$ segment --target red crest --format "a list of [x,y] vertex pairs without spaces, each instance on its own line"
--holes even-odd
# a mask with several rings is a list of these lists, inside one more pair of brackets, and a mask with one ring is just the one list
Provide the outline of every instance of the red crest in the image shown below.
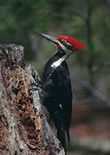
[[86,45],[81,43],[82,42],[78,41],[72,37],[70,36],[62,36],[64,35],[56,37],[57,40],[65,40],[73,46],[75,50],[79,50],[83,49]]

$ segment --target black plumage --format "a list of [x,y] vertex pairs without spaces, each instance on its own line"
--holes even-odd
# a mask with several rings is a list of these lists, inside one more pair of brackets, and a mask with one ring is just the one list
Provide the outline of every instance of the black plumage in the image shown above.
[[69,130],[71,118],[72,108],[72,90],[71,85],[70,76],[68,68],[66,61],[63,61],[60,66],[56,67],[58,68],[53,68],[52,66],[53,62],[57,61],[65,55],[65,52],[61,50],[60,50],[48,61],[44,68],[44,70],[42,78],[43,89],[45,92],[43,103],[46,107],[50,114],[50,115],[54,122],[57,129],[57,136],[58,138],[61,142],[66,152],[66,145],[65,134],[67,134],[68,140],[70,142],[69,134]]
[[41,36],[51,42],[58,48],[58,52],[51,58],[50,59],[45,66],[44,69],[42,80],[42,86],[44,94],[44,102],[43,102],[50,114],[50,115],[54,122],[57,129],[57,136],[58,138],[61,142],[65,150],[65,155],[66,153],[66,138],[65,132],[67,135],[69,143],[70,141],[69,131],[71,118],[72,108],[72,90],[71,85],[70,76],[67,64],[65,60],[67,58],[73,53],[76,51],[83,49],[86,46],[83,44],[70,36],[63,36],[65,35],[57,36],[56,38],[46,34],[38,33]]

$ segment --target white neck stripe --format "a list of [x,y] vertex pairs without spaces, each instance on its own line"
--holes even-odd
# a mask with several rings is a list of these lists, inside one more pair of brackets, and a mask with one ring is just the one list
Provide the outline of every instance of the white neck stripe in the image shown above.
[[60,58],[56,61],[52,63],[51,67],[55,69],[60,66],[62,62],[66,59],[68,55],[64,55],[64,56]]

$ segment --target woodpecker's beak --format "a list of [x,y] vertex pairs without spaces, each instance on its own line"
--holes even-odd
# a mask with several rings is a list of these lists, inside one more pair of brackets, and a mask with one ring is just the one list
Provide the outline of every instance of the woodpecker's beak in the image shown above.
[[57,45],[58,41],[56,38],[46,34],[40,33],[38,33],[38,34],[49,41],[50,41],[56,45]]

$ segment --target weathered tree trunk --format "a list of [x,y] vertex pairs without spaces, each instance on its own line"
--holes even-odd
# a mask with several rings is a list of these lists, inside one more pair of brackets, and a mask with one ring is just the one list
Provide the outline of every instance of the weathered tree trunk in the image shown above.
[[5,155],[60,155],[64,155],[64,151],[60,143],[55,137],[50,128],[47,122],[42,110],[42,106],[40,103],[40,99],[39,95],[40,85],[39,78],[37,72],[30,67],[32,66],[26,67],[25,68],[24,61],[24,54],[23,47],[12,44],[8,45],[0,45],[0,154]]

